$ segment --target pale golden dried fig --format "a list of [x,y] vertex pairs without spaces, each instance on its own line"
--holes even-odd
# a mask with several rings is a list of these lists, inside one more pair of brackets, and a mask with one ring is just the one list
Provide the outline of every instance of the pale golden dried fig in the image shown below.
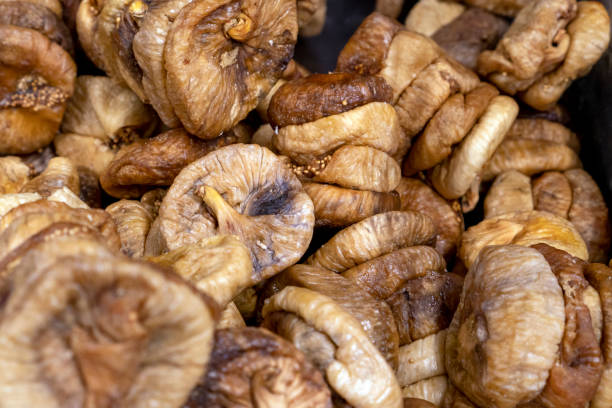
[[432,0],[420,0],[412,7],[405,21],[405,25],[407,29],[421,34],[427,36],[431,36],[442,27],[450,23],[466,11],[466,7],[458,3],[450,1]]
[[262,328],[236,328],[216,331],[214,347],[211,354],[207,372],[191,392],[186,402],[181,406],[185,408],[262,407],[332,408],[330,391],[322,376],[296,347],[280,337]]
[[356,408],[367,407],[389,407],[400,408],[403,403],[400,388],[391,368],[380,353],[370,341],[359,322],[355,318],[332,299],[309,289],[289,286],[270,298],[263,309],[263,318],[277,311],[282,311],[295,314],[318,331],[327,335],[336,347],[333,360],[325,369],[325,375],[329,384],[343,399]]
[[149,213],[141,203],[137,201],[127,200],[120,200],[108,206],[105,211],[109,213],[117,228],[121,244],[121,251],[126,255],[133,258],[140,258],[144,256],[145,241],[152,222],[153,221]]
[[[163,249],[172,250],[184,245],[196,242],[202,238],[228,233],[237,235],[250,251],[255,275],[258,281],[269,277],[299,260],[306,250],[312,237],[314,222],[314,210],[312,202],[303,190],[299,181],[280,159],[268,150],[257,145],[236,144],[216,150],[184,168],[176,178],[165,196],[159,211],[157,234]],[[155,239],[152,235],[154,231],[154,225],[148,239]]]
[[491,246],[483,249],[466,276],[460,303],[447,333],[445,359],[449,377],[453,384],[480,406],[512,407],[537,397],[544,388],[551,369],[555,362],[564,331],[565,316],[563,294],[558,282],[545,258],[535,249],[508,245],[504,246]]
[[226,308],[222,312],[219,321],[216,328],[221,329],[242,328],[247,326],[239,310],[234,302],[230,302]]
[[4,157],[0,157],[0,194],[10,194],[19,192],[23,186],[27,184],[31,175],[31,170],[19,157],[13,156],[6,156]]
[[372,259],[404,247],[432,243],[435,238],[435,227],[429,217],[412,211],[395,211],[378,214],[365,219],[342,230],[338,233],[308,258],[307,263],[314,266],[321,267],[339,273]]
[[0,219],[7,213],[14,208],[19,206],[23,204],[35,201],[42,200],[42,197],[37,193],[11,193],[0,195]]
[[485,218],[489,218],[508,213],[519,211],[534,211],[534,198],[532,194],[531,181],[529,177],[517,171],[512,170],[500,174],[495,179],[484,201],[484,214]]
[[401,389],[406,402],[406,398],[416,398],[421,400],[425,400],[437,407],[441,406],[442,401],[446,394],[449,383],[448,379],[446,375],[441,375],[422,380]]
[[235,236],[227,235],[220,235],[203,239],[195,243],[183,246],[160,256],[147,258],[152,262],[171,267],[181,276],[192,283],[202,292],[206,293],[220,305],[224,307],[243,290],[255,284],[258,277],[254,274],[249,251]]

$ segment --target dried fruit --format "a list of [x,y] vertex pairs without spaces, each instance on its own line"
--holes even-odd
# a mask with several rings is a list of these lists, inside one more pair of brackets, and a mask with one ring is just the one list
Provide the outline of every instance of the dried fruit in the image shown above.
[[111,216],[117,228],[121,244],[121,250],[125,255],[135,258],[140,258],[144,256],[145,243],[146,237],[149,231],[152,219],[149,213],[143,205],[139,201],[125,200],[120,200],[110,205],[105,209]]

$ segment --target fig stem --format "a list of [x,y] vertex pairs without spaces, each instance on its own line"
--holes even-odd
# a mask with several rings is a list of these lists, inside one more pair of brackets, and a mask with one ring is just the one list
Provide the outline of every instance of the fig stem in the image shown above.
[[247,15],[241,12],[239,15],[228,22],[225,26],[225,30],[227,35],[231,38],[237,41],[241,42],[247,40],[249,35],[253,28],[253,22],[251,18]]
[[199,194],[205,204],[213,214],[217,220],[220,230],[227,230],[231,231],[233,229],[227,227],[232,224],[232,220],[242,217],[231,205],[230,206],[214,188],[204,185],[197,190]]

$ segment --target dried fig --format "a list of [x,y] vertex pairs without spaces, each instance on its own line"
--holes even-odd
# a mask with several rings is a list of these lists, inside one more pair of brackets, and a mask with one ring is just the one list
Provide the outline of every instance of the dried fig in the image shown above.
[[[188,132],[205,139],[214,138],[233,127],[256,107],[259,97],[265,95],[280,76],[291,58],[297,37],[297,13],[295,1],[285,0],[262,1],[258,0],[232,1],[215,1],[196,0],[183,7],[170,27],[165,43],[163,59],[166,70],[166,94],[175,112]],[[206,111],[200,108],[207,105]]]
[[534,210],[534,198],[532,194],[531,181],[529,177],[517,171],[512,170],[500,174],[496,178],[485,198],[484,205],[485,218],[489,218],[508,213],[519,211],[530,211]]
[[139,201],[125,200],[121,200],[110,205],[105,209],[111,216],[117,228],[121,244],[121,250],[125,255],[135,258],[140,258],[144,256],[145,241],[151,225],[152,219],[149,213],[143,205]]
[[381,193],[379,192],[356,190],[318,183],[307,183],[303,184],[304,191],[308,194],[314,204],[315,226],[320,227],[344,227],[355,223],[374,215],[390,211],[395,211],[400,209],[400,200],[398,194],[394,192]]
[[464,224],[462,215],[457,202],[448,202],[439,195],[431,188],[419,180],[410,178],[402,178],[399,185],[396,189],[400,196],[402,211],[413,211],[420,212],[430,217],[436,229],[436,239],[434,247],[447,261],[451,261],[454,257],[460,242]]
[[453,153],[440,164],[433,169],[431,176],[432,183],[438,192],[447,199],[459,198],[466,193],[474,181],[484,169],[487,162],[501,142],[518,113],[518,106],[514,100],[506,96],[495,96],[476,124]]
[[434,408],[437,406],[426,400],[418,398],[404,397],[404,408]]
[[66,100],[72,95],[76,71],[76,67],[70,55],[59,45],[54,43],[44,35],[32,29],[9,25],[0,25],[0,59],[3,69],[2,91],[0,102],[2,127],[5,131],[0,142],[0,154],[23,154],[30,153],[49,144],[57,132],[64,113]]
[[333,237],[306,260],[308,264],[340,273],[369,260],[407,246],[426,244],[433,242],[435,235],[435,228],[430,218],[424,215],[410,211],[395,211],[378,214],[365,219],[342,230]]
[[182,408],[225,407],[259,407],[264,406],[285,407],[332,408],[330,391],[320,373],[311,364],[299,350],[287,341],[264,329],[258,328],[221,329],[215,332],[215,344],[211,354],[207,372],[192,391]]
[[566,145],[577,153],[580,151],[580,142],[575,133],[560,123],[540,118],[518,118],[513,124],[506,135],[505,140],[517,140],[524,139],[538,141],[542,141]]
[[563,173],[570,183],[572,190],[572,203],[568,214],[568,218],[580,233],[584,240],[587,246],[589,254],[589,260],[592,262],[605,262],[608,258],[611,237],[610,224],[608,213],[608,209],[601,193],[596,183],[587,172],[581,169],[567,170]]
[[529,211],[508,213],[487,219],[476,225],[471,227],[464,232],[458,254],[465,266],[469,268],[483,248],[490,245],[499,245],[512,244],[526,246],[544,243],[558,249],[563,250],[576,257],[583,260],[588,260],[589,256],[585,242],[576,229],[569,221],[544,211]]
[[577,78],[586,75],[592,67],[601,57],[607,48],[610,41],[610,18],[605,8],[601,3],[593,1],[582,1],[577,3],[577,16],[567,25],[567,32],[570,37],[570,45],[563,63],[551,73],[547,74],[534,83],[521,97],[528,105],[540,110],[547,110],[554,106],[571,83]]
[[307,37],[315,36],[321,33],[323,29],[326,20],[327,0],[297,0],[297,16],[300,36]]
[[441,28],[455,20],[466,11],[466,7],[458,3],[450,1],[432,0],[420,0],[412,7],[405,21],[405,25],[407,29],[429,37],[435,33]]
[[239,310],[234,302],[230,302],[226,308],[222,312],[218,323],[216,329],[221,329],[242,328],[247,326]]
[[80,194],[80,184],[79,175],[77,169],[70,160],[62,157],[55,157],[49,161],[47,168],[39,175],[32,179],[21,188],[20,192],[26,193],[31,192],[35,192],[39,194],[44,198],[48,197],[56,190],[66,187],[72,191],[76,195]]
[[61,17],[45,6],[25,1],[2,1],[0,4],[0,24],[17,26],[31,29],[37,31],[64,48],[69,54],[73,55],[74,51],[72,37],[68,29],[62,20]]
[[47,197],[47,200],[52,201],[60,202],[64,203],[73,208],[89,209],[90,207],[84,202],[71,190],[65,186],[54,190],[52,194]]
[[[500,74],[514,77],[520,80],[532,79],[550,63],[549,59],[559,51],[554,48],[560,47],[559,37],[565,33],[565,26],[576,16],[577,6],[575,0],[534,0],[525,6],[518,14],[510,27],[493,51],[484,51],[478,59],[478,72],[482,75]],[[561,55],[561,62],[565,55]]]
[[526,175],[531,175],[547,171],[561,171],[581,167],[582,163],[574,150],[563,144],[525,139],[520,139],[516,140],[504,140],[499,146],[488,162],[482,174],[482,179],[486,181],[491,179],[503,172],[511,170],[516,170]]
[[31,170],[19,157],[11,156],[6,156],[4,157],[0,157],[0,194],[10,194],[19,192],[23,186],[27,184],[30,178]]
[[399,351],[399,364],[397,374],[398,381],[401,386],[407,386],[422,380],[441,375],[446,373],[444,358],[444,354],[446,335],[446,329],[439,332],[423,338],[401,347]]
[[201,291],[206,293],[220,305],[224,307],[244,289],[255,284],[257,279],[252,266],[248,249],[235,236],[225,235],[220,235],[203,239],[195,243],[183,246],[160,256],[147,258],[152,262],[173,268],[182,277],[191,282]]
[[106,167],[100,178],[100,182],[105,191],[114,197],[127,198],[134,198],[139,197],[147,190],[156,186],[170,186],[174,179],[183,168],[197,159],[218,148],[231,144],[249,142],[250,132],[247,126],[240,124],[220,137],[210,140],[203,140],[189,135],[182,129],[175,129],[160,134],[152,138],[137,140],[133,143],[125,144],[117,153]]
[[[157,232],[163,248],[172,250],[189,243],[193,243],[203,238],[226,233],[237,235],[250,251],[257,281],[267,278],[299,260],[306,250],[312,236],[314,224],[314,211],[312,202],[303,190],[299,181],[277,156],[261,146],[236,144],[219,149],[185,167],[176,178],[165,196],[159,211],[159,228]],[[153,239],[150,232],[148,239]]]
[[398,351],[399,346],[397,328],[390,309],[384,302],[376,299],[350,280],[330,271],[306,265],[295,265],[277,275],[268,282],[261,293],[261,298],[265,300],[289,285],[308,289],[329,297],[358,321],[370,340],[378,349],[392,367],[397,367]]
[[509,245],[505,246],[491,246],[483,249],[466,276],[465,283],[458,308],[447,333],[445,359],[449,377],[453,384],[480,406],[512,407],[537,397],[544,388],[550,372],[557,358],[558,348],[563,336],[565,319],[563,293],[545,258],[535,249]]
[[494,13],[504,16],[512,17],[517,15],[519,11],[527,5],[531,3],[534,0],[462,0],[467,4],[488,10]]
[[68,157],[77,165],[91,168],[98,176],[103,172],[115,155],[116,151],[124,144],[129,143],[137,139],[147,137],[153,132],[158,122],[153,111],[141,102],[137,96],[128,88],[107,77],[99,76],[81,76],[77,78],[73,97],[68,101],[64,120],[62,124],[62,133],[55,139],[54,144],[58,155]]
[[288,286],[270,298],[263,309],[263,318],[277,311],[282,311],[295,314],[318,331],[327,335],[336,347],[333,360],[325,369],[326,378],[331,387],[344,399],[354,407],[401,407],[403,403],[400,388],[390,366],[368,338],[361,325],[354,317],[329,297],[306,288]]
[[424,380],[415,383],[403,388],[402,391],[404,398],[415,398],[428,401],[436,407],[440,406],[449,386],[447,376],[445,375],[440,375]]
[[101,243],[67,236],[32,247],[26,256],[6,270],[10,292],[3,305],[0,333],[3,365],[0,395],[7,406],[74,407],[80,406],[117,407],[178,406],[183,402],[204,371],[212,345],[216,308],[213,302],[170,273],[150,265],[117,257]]
[[27,203],[42,200],[42,197],[37,193],[12,193],[8,194],[4,194],[0,195],[0,219],[7,213],[14,208]]

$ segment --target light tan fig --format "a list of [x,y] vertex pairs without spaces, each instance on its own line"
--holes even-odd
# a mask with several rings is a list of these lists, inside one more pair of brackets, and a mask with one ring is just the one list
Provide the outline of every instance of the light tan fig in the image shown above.
[[431,36],[442,27],[446,25],[462,14],[467,8],[463,5],[455,2],[435,0],[419,0],[412,8],[405,21],[405,25],[407,29],[421,34],[427,36]]
[[485,199],[484,204],[485,218],[489,218],[508,213],[519,211],[530,211],[534,210],[534,205],[530,178],[517,171],[512,170],[500,174],[495,179]]
[[116,226],[121,242],[121,251],[127,256],[135,258],[140,258],[144,256],[145,242],[146,238],[153,220],[150,214],[140,202],[131,200],[120,200],[110,205],[105,209],[111,216]]
[[21,188],[20,192],[35,192],[39,194],[44,198],[48,197],[56,190],[66,187],[72,191],[76,195],[80,195],[80,183],[78,171],[75,165],[69,159],[61,157],[55,157],[49,161],[47,168],[39,175],[32,179],[25,185]]
[[13,156],[6,156],[4,157],[0,157],[0,194],[9,194],[18,193],[25,184],[30,180],[31,170],[19,157]]

